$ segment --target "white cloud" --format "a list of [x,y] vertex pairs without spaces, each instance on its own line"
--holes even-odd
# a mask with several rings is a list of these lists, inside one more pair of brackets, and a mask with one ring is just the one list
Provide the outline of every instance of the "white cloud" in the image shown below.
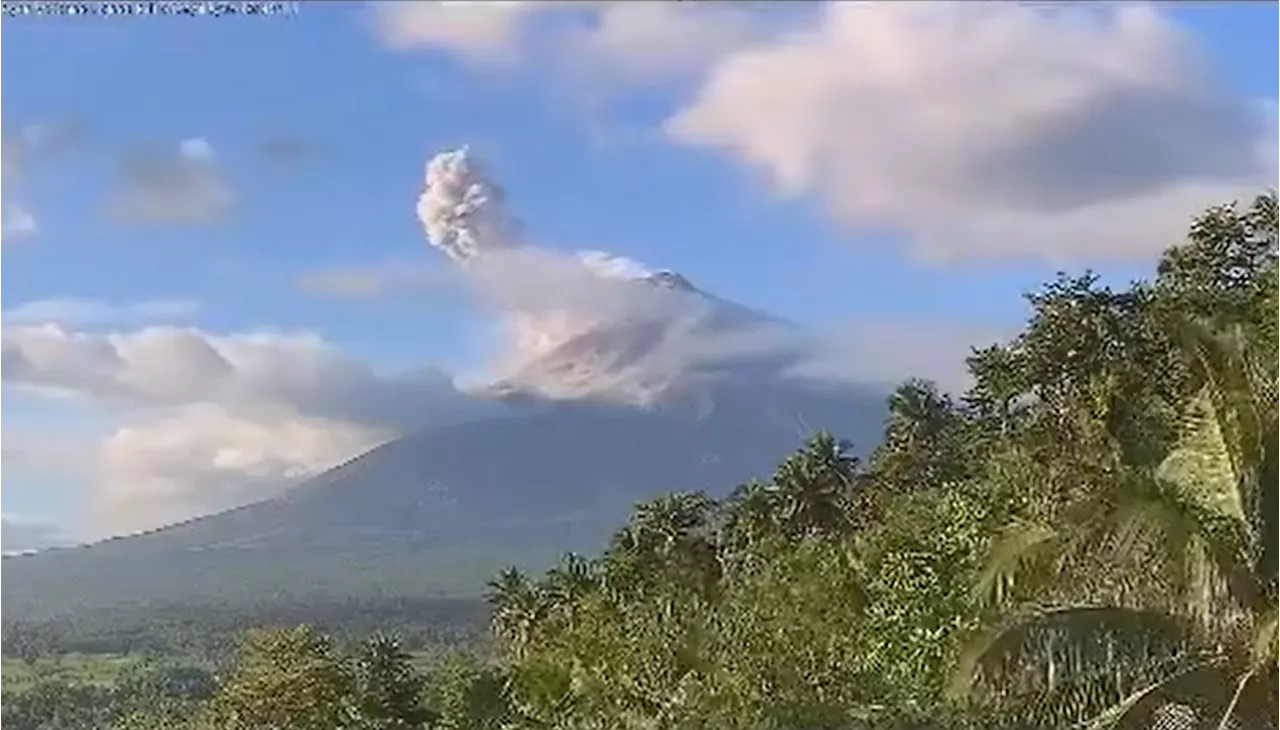
[[648,84],[699,72],[720,56],[746,44],[759,35],[763,25],[759,12],[726,4],[624,1],[600,3],[593,8],[595,14],[591,23],[573,26],[553,42],[563,64],[579,79],[615,80],[637,84]]
[[391,49],[407,49],[425,47],[438,48],[452,52],[475,64],[486,65],[505,64],[516,60],[527,19],[535,13],[557,3],[541,2],[492,0],[487,2],[386,2],[373,6],[375,29],[382,41]]
[[311,334],[249,333],[216,336],[195,328],[151,327],[128,332],[89,333],[51,325],[7,327],[3,334],[3,379],[6,386],[71,397],[125,418],[127,422],[81,459],[96,466],[94,514],[109,521],[100,530],[139,529],[259,498],[351,457],[387,438],[419,427],[468,417],[484,406],[457,392],[449,378],[434,370],[384,376]]
[[1255,104],[1230,98],[1209,80],[1190,40],[1150,7],[1126,5],[1047,8],[1015,3],[830,3],[812,28],[725,55],[712,69],[696,99],[666,122],[667,133],[679,143],[721,150],[746,165],[766,171],[782,195],[815,194],[843,221],[894,226],[911,235],[916,253],[924,257],[1036,255],[1054,258],[1143,256],[1161,250],[1179,238],[1188,217],[1204,206],[1255,193],[1275,178],[1275,123]]
[[221,406],[207,403],[182,407],[164,415],[120,428],[107,438],[98,453],[102,483],[93,504],[112,531],[135,531],[227,508],[277,494],[305,478],[324,471],[392,436],[393,432],[342,421],[303,417],[285,408],[257,410],[252,417],[238,415]]
[[157,300],[118,305],[92,300],[72,298],[56,298],[28,302],[4,311],[0,317],[6,325],[45,323],[78,324],[107,324],[190,319],[199,312],[199,303],[188,300]]
[[184,225],[210,223],[228,215],[236,202],[236,194],[225,180],[215,160],[213,148],[207,140],[194,138],[182,141],[175,150],[144,150],[131,153],[124,158],[117,187],[108,200],[108,212],[118,219],[127,222],[148,225]]
[[646,85],[699,71],[721,54],[747,43],[769,26],[781,22],[776,14],[768,18],[758,10],[719,3],[664,3],[627,0],[613,2],[542,0],[518,2],[437,2],[385,3],[374,7],[374,24],[381,41],[389,48],[402,51],[421,49],[445,52],[481,69],[511,71],[533,64],[548,63],[559,73],[577,82],[596,83],[615,81]]
[[311,333],[291,334],[267,332],[213,335],[195,328],[156,326],[123,333],[92,333],[69,330],[58,324],[6,328],[3,334],[3,379],[6,384],[61,392],[120,407],[162,407],[213,402],[247,410],[278,406],[292,407],[304,415],[408,427],[465,404],[445,374],[427,369],[397,376],[382,376]]

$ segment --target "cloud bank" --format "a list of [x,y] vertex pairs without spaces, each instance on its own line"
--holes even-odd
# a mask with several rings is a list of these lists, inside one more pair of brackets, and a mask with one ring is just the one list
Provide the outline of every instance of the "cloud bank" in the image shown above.
[[99,478],[91,506],[102,534],[143,529],[267,496],[406,431],[470,416],[484,406],[457,392],[448,376],[430,370],[396,375],[381,375],[314,335],[262,332],[217,335],[195,328],[157,326],[122,332],[95,333],[52,324],[6,327],[3,336],[3,384],[83,404],[124,420],[86,459],[96,467]]
[[[1277,169],[1275,100],[1239,99],[1213,78],[1193,39],[1152,6],[1128,4],[1051,7],[1012,3],[824,3],[806,18],[775,7],[741,13],[729,5],[622,3],[563,6],[552,3],[470,4],[424,3],[384,12],[380,29],[393,48],[438,50],[474,63],[478,57],[520,59],[501,68],[527,73],[530,66],[555,73],[564,66],[554,60],[594,49],[579,73],[633,86],[660,80],[682,79],[694,92],[676,103],[661,129],[671,143],[706,150],[764,175],[780,196],[813,196],[837,220],[852,227],[887,227],[904,235],[913,257],[935,262],[959,258],[1037,257],[1055,262],[1149,257],[1179,239],[1188,220],[1206,205],[1252,196],[1275,181]],[[437,14],[474,26],[471,34],[449,35],[424,19]]]

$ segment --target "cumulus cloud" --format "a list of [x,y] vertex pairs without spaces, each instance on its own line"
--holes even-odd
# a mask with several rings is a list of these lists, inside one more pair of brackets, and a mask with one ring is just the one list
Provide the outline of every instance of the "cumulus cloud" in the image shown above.
[[453,389],[451,379],[439,371],[425,370],[394,376],[383,376],[314,335],[264,332],[214,335],[195,328],[157,326],[121,333],[94,333],[70,330],[58,324],[6,328],[3,334],[3,379],[6,384],[62,393],[121,406],[165,407],[210,402],[245,410],[284,406],[308,416],[409,427],[466,403]]
[[545,2],[533,2],[526,0],[498,0],[487,2],[450,1],[405,3],[395,2],[379,3],[373,6],[375,29],[379,37],[388,47],[401,50],[424,47],[440,48],[457,54],[473,64],[500,65],[516,60],[526,21],[538,11],[556,3],[552,0]]
[[57,298],[27,302],[3,312],[0,318],[7,325],[55,323],[83,325],[129,323],[190,319],[199,312],[199,304],[195,301],[174,299],[147,301],[116,305],[94,300],[71,298]]
[[745,164],[766,171],[782,194],[815,193],[842,220],[895,226],[913,236],[916,253],[931,258],[971,255],[1142,256],[1175,242],[1190,215],[1203,206],[1254,192],[1275,177],[1274,122],[1258,105],[1230,97],[1208,79],[1190,40],[1150,7],[1125,5],[1050,9],[1015,3],[830,3],[812,28],[726,55],[713,67],[696,98],[667,121],[666,132],[678,143],[721,150]]
[[395,435],[394,431],[325,418],[303,417],[282,406],[255,410],[251,417],[238,414],[218,404],[198,403],[121,427],[105,440],[98,455],[103,481],[92,502],[110,531],[138,531],[183,518],[213,512],[275,495],[304,479],[328,469]]
[[117,187],[108,201],[108,211],[114,217],[125,222],[147,225],[184,225],[210,223],[228,215],[236,201],[235,193],[224,178],[217,164],[211,143],[201,138],[183,140],[174,150],[142,150],[126,155],[121,165]]
[[718,56],[759,36],[764,29],[781,21],[776,16],[768,19],[756,9],[721,3],[677,3],[540,0],[519,2],[446,2],[385,3],[375,6],[374,26],[384,45],[395,50],[434,50],[452,54],[470,65],[488,70],[512,70],[531,63],[547,63],[566,78],[587,83],[618,81],[633,84],[651,84],[702,70]]
[[72,330],[56,323],[37,326],[6,327],[3,333],[3,381],[5,385],[73,399],[125,418],[126,422],[91,453],[98,475],[93,512],[109,522],[98,527],[109,530],[138,529],[267,496],[407,430],[469,417],[486,406],[457,392],[449,378],[434,370],[384,376],[313,335],[264,332],[216,335],[195,328],[151,327],[125,332],[96,333]]

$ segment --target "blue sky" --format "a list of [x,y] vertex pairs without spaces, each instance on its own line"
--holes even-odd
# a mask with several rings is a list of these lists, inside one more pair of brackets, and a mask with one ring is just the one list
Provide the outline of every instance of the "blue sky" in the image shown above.
[[[454,373],[476,367],[484,314],[453,290],[417,289],[353,298],[306,291],[298,279],[323,270],[447,269],[445,259],[427,246],[414,207],[428,157],[467,143],[508,191],[511,211],[539,245],[562,250],[600,249],[680,272],[702,288],[815,328],[837,330],[863,323],[922,323],[939,331],[1004,331],[1022,320],[1021,293],[1061,268],[1095,268],[1118,282],[1149,272],[1160,246],[1127,233],[1150,210],[1167,210],[1176,231],[1190,211],[1158,196],[1182,183],[1200,195],[1248,190],[1274,178],[1273,168],[1242,166],[1247,131],[1274,139],[1274,115],[1265,134],[1241,120],[1277,98],[1277,7],[1270,3],[1166,4],[1127,31],[1078,41],[1079,57],[1110,48],[1134,74],[1126,86],[1072,58],[1070,38],[1034,62],[1052,74],[1056,63],[1106,93],[1160,88],[1161,109],[1186,110],[1190,122],[1157,125],[1170,141],[1132,164],[1148,166],[1122,194],[1049,201],[1051,192],[1100,184],[1086,153],[1074,180],[1051,180],[1044,170],[992,175],[1040,197],[1023,209],[1015,191],[981,196],[947,176],[992,168],[972,150],[984,145],[950,132],[912,141],[910,133],[934,130],[919,115],[895,116],[933,88],[927,69],[951,66],[924,58],[910,71],[849,80],[802,69],[785,86],[831,82],[796,98],[828,111],[824,119],[789,110],[769,125],[771,93],[785,106],[796,89],[750,91],[714,84],[747,49],[810,42],[816,50],[795,63],[875,62],[842,44],[872,43],[867,31],[848,30],[818,5],[786,10],[802,41],[787,41],[746,17],[742,39],[727,37],[698,19],[673,27],[665,38],[707,44],[683,62],[652,60],[676,53],[637,19],[607,18],[593,5],[557,22],[541,23],[538,10],[459,25],[428,8],[376,14],[367,4],[305,4],[293,15],[265,18],[10,19],[3,29],[4,129],[76,124],[78,134],[24,163],[20,176],[4,183],[4,201],[32,215],[37,231],[5,234],[2,304],[6,313],[40,300],[75,299],[121,307],[159,301],[195,303],[179,324],[216,336],[260,330],[316,332],[346,357],[382,373],[429,363]],[[173,166],[183,140],[205,140],[219,181],[235,201],[195,221],[164,222],[110,211],[123,186],[120,170],[150,154]],[[145,416],[154,403],[124,405],[86,387],[73,405],[31,392],[5,374],[5,444],[66,440],[66,454]],[[95,474],[5,466],[4,513],[68,523],[93,500]],[[1116,241],[988,242],[1042,227],[1088,231],[1089,220],[1117,221]],[[130,332],[149,323],[115,314],[59,324],[64,332]],[[1001,84],[958,71],[942,86],[974,83],[973,104],[1002,108]],[[911,20],[889,19],[881,37],[913,54]],[[1233,141],[1216,163],[1197,151],[1217,123]],[[1204,76],[1204,84],[1162,77],[1166,56]],[[957,231],[974,240],[937,258],[935,254]],[[1011,40],[998,70],[1015,67],[1020,41]],[[826,128],[848,114],[848,146]],[[888,77],[902,84],[872,97],[866,91]],[[1044,139],[1030,136],[1017,155],[1028,159]],[[684,109],[692,121],[679,133],[670,121]],[[682,22],[672,11],[655,15],[651,24]],[[920,357],[959,359],[955,347]],[[636,32],[606,35],[607,21]],[[810,140],[783,140],[796,130],[812,132]],[[44,324],[26,318],[5,329]],[[919,219],[908,209],[919,191]],[[1051,24],[1027,33],[1058,33]],[[264,152],[286,145],[294,154]]]

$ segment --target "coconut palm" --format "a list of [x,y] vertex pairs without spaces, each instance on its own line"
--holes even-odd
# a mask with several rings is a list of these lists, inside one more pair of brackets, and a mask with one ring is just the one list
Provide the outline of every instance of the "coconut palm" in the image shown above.
[[[1276,721],[1276,560],[1277,418],[1274,355],[1253,347],[1243,326],[1214,330],[1200,322],[1184,327],[1196,395],[1191,399],[1180,442],[1154,471],[1133,470],[1118,480],[1117,488],[1061,526],[1018,524],[996,546],[978,587],[980,594],[1001,601],[1028,592],[1041,599],[995,623],[962,657],[952,693],[991,700],[1007,714],[1021,707],[1031,720],[1057,728],[1076,720],[1079,728],[1151,727],[1177,707],[1187,714],[1185,728],[1274,728]],[[1110,599],[1085,605],[1068,601],[1074,587],[1081,594]]]
[[846,534],[852,530],[854,522],[853,498],[859,461],[848,454],[852,444],[836,439],[827,432],[820,432],[806,443],[805,447],[782,463],[773,477],[774,504],[777,511],[777,519],[785,535],[796,536],[812,532],[834,535]]
[[540,589],[516,568],[507,568],[495,579],[489,582],[488,602],[493,608],[492,625],[495,633],[504,640],[505,645],[512,647],[518,658],[527,649],[535,628],[546,613],[547,603]]

